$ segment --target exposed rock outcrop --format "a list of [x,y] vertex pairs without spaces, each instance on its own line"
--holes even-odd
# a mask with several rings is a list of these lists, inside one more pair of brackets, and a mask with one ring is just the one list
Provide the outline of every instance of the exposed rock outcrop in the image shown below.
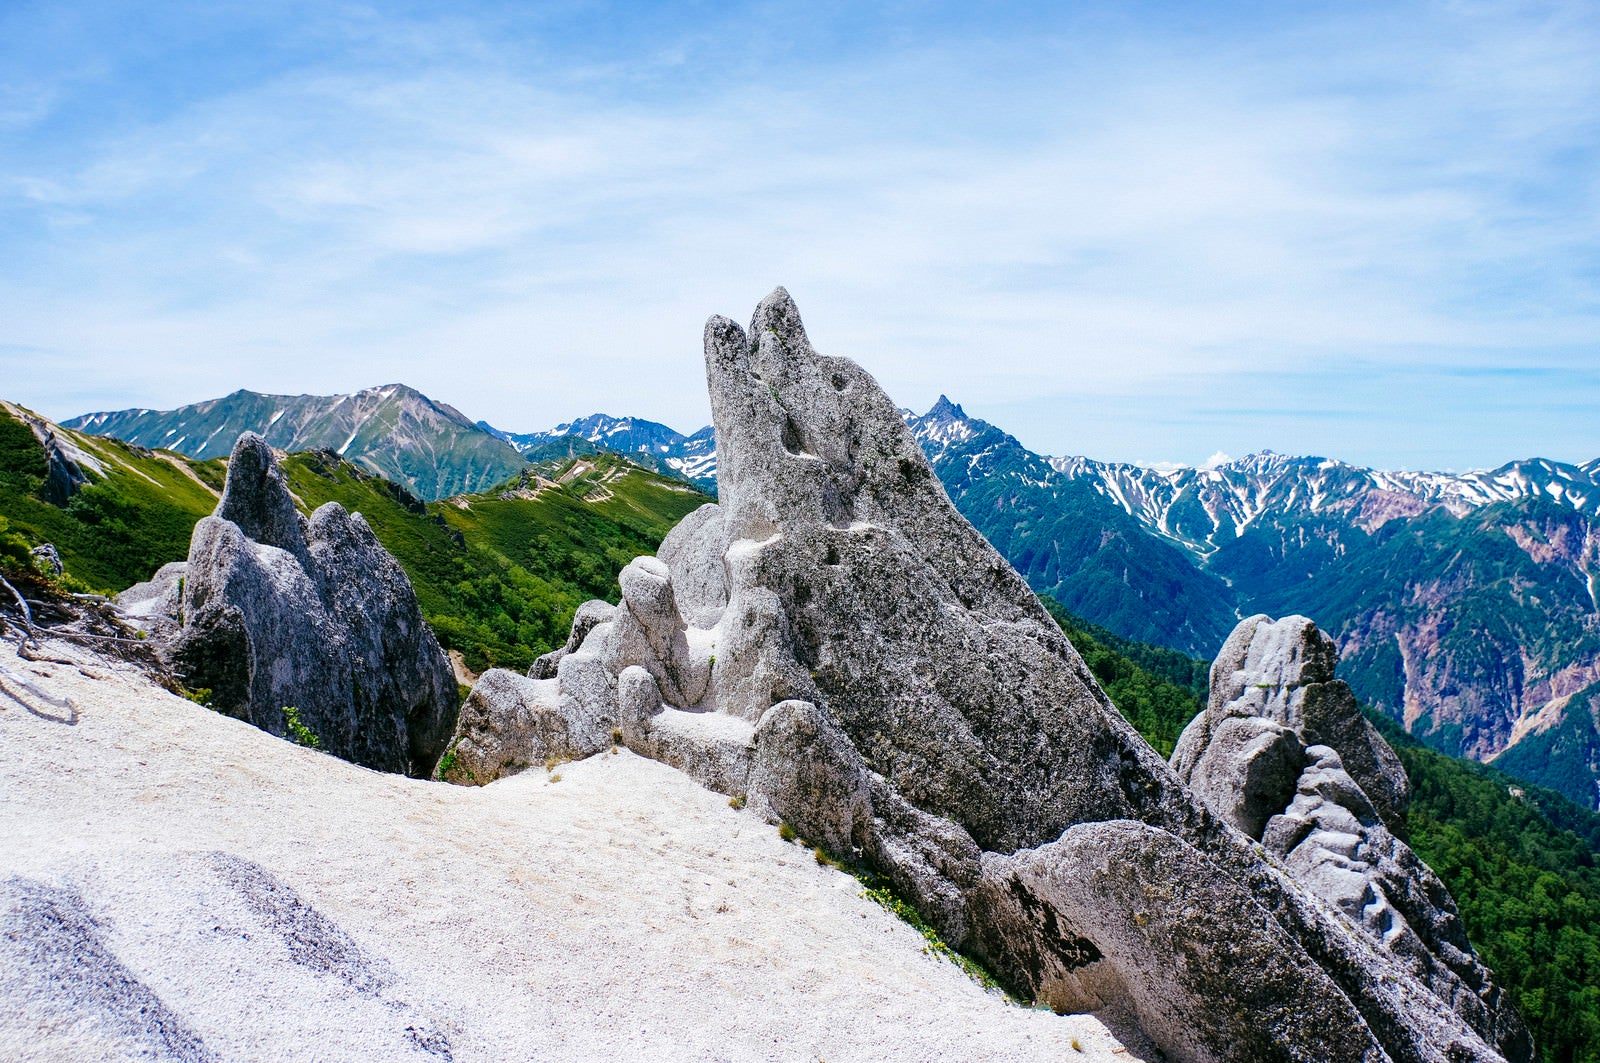
[[307,518],[300,516],[271,448],[258,436],[245,432],[234,445],[224,492],[215,513],[195,525],[187,563],[165,565],[151,582],[128,589],[119,599],[127,616],[146,625],[189,687],[209,689],[215,707],[277,734],[284,733],[288,706],[331,754],[380,770],[423,776],[431,774],[456,723],[456,689],[448,660],[423,620],[410,581],[361,517],[330,501]]
[[59,577],[64,573],[64,564],[54,544],[50,543],[44,543],[33,548],[30,553],[36,564],[51,575]]
[[1187,726],[1175,748],[1171,764],[1210,810],[1262,844],[1304,888],[1341,911],[1380,947],[1404,959],[1433,990],[1469,1018],[1498,997],[1490,975],[1474,955],[1452,898],[1441,882],[1404,842],[1409,782],[1398,757],[1362,713],[1348,685],[1333,676],[1339,657],[1335,642],[1306,617],[1292,616],[1276,621],[1260,614],[1240,622],[1213,663],[1208,708]]
[[27,427],[39,444],[44,456],[43,481],[37,489],[38,496],[50,504],[63,507],[69,504],[78,491],[106,473],[105,463],[87,452],[59,427],[19,406],[0,400],[0,417],[13,417]]
[[1063,1010],[1124,1009],[1174,1058],[1189,1060],[1314,1060],[1337,1059],[1431,1061],[1527,1058],[1526,1036],[1490,986],[1474,1011],[1429,990],[1411,968],[1255,852],[1246,836],[1209,812],[1111,706],[1068,641],[1014,570],[954,509],[893,403],[855,363],[814,353],[788,294],[778,289],[758,307],[748,332],[722,317],[707,323],[704,352],[719,449],[719,499],[681,521],[653,559],[636,559],[621,573],[622,604],[563,648],[552,681],[490,672],[480,682],[482,712],[456,747],[516,749],[498,765],[588,754],[609,722],[630,748],[683,769],[711,788],[747,797],[751,808],[887,875],[949,941],[978,955],[1018,990]]

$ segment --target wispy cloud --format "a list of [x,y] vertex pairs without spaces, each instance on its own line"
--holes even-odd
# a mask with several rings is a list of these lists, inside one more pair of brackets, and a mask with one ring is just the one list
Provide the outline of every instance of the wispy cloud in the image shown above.
[[[262,53],[249,77],[214,70],[195,53],[219,38],[241,53],[250,45],[227,19],[188,29],[177,54],[125,58],[102,43],[78,56],[71,33],[56,32],[57,67],[103,71],[73,83],[20,83],[18,98],[46,101],[8,133],[0,94],[0,249],[29,267],[0,280],[8,340],[46,355],[0,354],[10,393],[60,415],[108,405],[171,405],[234,389],[339,390],[399,378],[507,428],[538,428],[592,409],[639,413],[690,428],[706,418],[697,339],[707,313],[741,314],[777,282],[794,290],[821,349],[858,358],[906,405],[949,392],[1047,451],[1198,460],[1217,449],[1292,448],[1295,421],[1225,397],[1294,394],[1283,380],[1314,377],[1327,412],[1391,409],[1380,398],[1452,374],[1493,376],[1496,386],[1425,388],[1445,405],[1431,436],[1349,441],[1377,464],[1471,464],[1486,445],[1521,454],[1533,437],[1581,448],[1588,424],[1555,410],[1550,377],[1592,366],[1600,339],[1600,20],[1589,6],[1450,4],[1336,9],[1269,21],[1221,7],[1202,25],[1176,7],[1121,8],[985,22],[936,5],[911,5],[897,23],[838,9],[799,29],[772,8],[706,8],[692,27],[652,9],[630,28],[619,10],[573,8],[528,24],[497,8],[462,8],[447,18],[385,17],[357,7],[253,25]],[[196,60],[199,73],[162,94],[128,80],[160,60]],[[98,119],[86,101],[122,91],[137,101]],[[1119,417],[1067,417],[1087,402]]]

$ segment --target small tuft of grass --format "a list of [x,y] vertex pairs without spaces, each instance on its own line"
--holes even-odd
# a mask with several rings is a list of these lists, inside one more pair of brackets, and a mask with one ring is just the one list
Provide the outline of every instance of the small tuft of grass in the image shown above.
[[285,716],[285,724],[288,735],[296,744],[309,748],[316,749],[322,749],[322,740],[301,720],[298,708],[293,706],[284,706],[282,710]]
[[779,835],[782,840],[786,842],[794,842],[797,837],[795,830],[786,822],[779,824]]
[[729,806],[737,810],[745,808],[747,803],[746,795],[740,794],[729,799]]
[[984,988],[1004,995],[1008,1003],[1018,1003],[989,971],[976,961],[960,953],[945,942],[936,930],[923,919],[914,907],[900,896],[891,883],[868,868],[845,864],[837,864],[857,878],[864,888],[862,895],[875,901],[921,934],[926,942],[925,951],[932,955],[940,956],[957,966],[973,980]]

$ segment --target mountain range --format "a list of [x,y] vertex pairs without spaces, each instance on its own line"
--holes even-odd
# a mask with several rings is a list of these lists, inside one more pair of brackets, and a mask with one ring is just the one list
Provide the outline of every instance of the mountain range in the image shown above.
[[626,454],[643,467],[689,481],[700,489],[715,492],[714,436],[709,425],[688,437],[654,421],[594,414],[545,431],[517,434],[501,430],[483,421],[473,422],[455,408],[399,383],[338,395],[270,395],[241,389],[223,397],[164,411],[141,408],[83,414],[61,422],[65,428],[176,452],[198,460],[226,457],[241,431],[254,431],[278,449],[289,452],[327,449],[371,472],[401,484],[427,501],[487,490],[520,473],[530,462],[606,451]]
[[[1241,615],[1304,613],[1339,639],[1343,674],[1363,699],[1435,748],[1496,765],[1556,789],[1592,809],[1600,797],[1600,459],[1579,466],[1537,458],[1464,474],[1374,470],[1320,457],[1291,457],[1266,451],[1208,467],[1150,466],[1041,455],[942,396],[925,415],[902,411],[955,504],[1031,583],[1072,612],[1125,637],[1209,658]],[[261,432],[283,450],[325,447],[432,500],[497,484],[537,461],[609,451],[714,492],[717,448],[710,427],[687,435],[646,419],[596,414],[528,434],[503,431],[397,384],[344,396],[285,398],[245,392],[165,413],[143,410],[83,415],[66,425],[205,458],[245,427]]]
[[427,500],[488,489],[517,473],[527,464],[515,447],[480,428],[457,410],[403,385],[393,384],[335,396],[279,396],[239,390],[221,398],[164,411],[137,409],[87,414],[63,422],[63,427],[116,438],[145,447],[171,450],[199,460],[226,457],[239,434],[247,430],[260,434],[273,446],[285,451],[330,450],[373,473],[403,484]]
[[1031,582],[1074,612],[1129,637],[1207,657],[1241,615],[1297,612],[1310,616],[1338,639],[1343,655],[1341,673],[1364,700],[1437,749],[1497,765],[1559,790],[1591,808],[1596,806],[1600,751],[1595,715],[1600,702],[1600,461],[1577,466],[1537,458],[1469,474],[1384,472],[1317,457],[1291,457],[1264,452],[1209,468],[1151,467],[1036,455],[1007,434],[943,399],[910,423],[955,503]]
[[597,449],[624,454],[639,464],[686,479],[700,488],[715,493],[716,461],[714,430],[709,425],[687,436],[663,424],[638,418],[593,414],[544,431],[518,434],[500,430],[484,421],[477,422],[478,427],[512,444],[518,452],[533,458],[573,453],[574,444],[585,441]]

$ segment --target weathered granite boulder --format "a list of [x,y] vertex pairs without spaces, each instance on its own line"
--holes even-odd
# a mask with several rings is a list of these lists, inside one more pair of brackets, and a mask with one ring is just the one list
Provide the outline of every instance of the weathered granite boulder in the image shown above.
[[553,758],[568,759],[573,722],[561,713],[559,690],[554,680],[530,680],[504,669],[490,669],[481,676],[460,711],[452,743],[437,767],[437,776],[445,781],[482,785]]
[[128,615],[146,627],[191,689],[210,689],[213,706],[276,734],[284,734],[289,706],[329,753],[375,769],[425,777],[431,774],[456,724],[456,688],[448,660],[421,616],[411,583],[361,517],[330,501],[307,518],[300,515],[270,447],[258,436],[245,432],[233,448],[224,493],[215,513],[195,525],[187,563],[164,566],[152,581],[129,589],[118,599]]
[[[1404,839],[1410,783],[1397,756],[1360,711],[1352,691],[1333,675],[1339,659],[1336,643],[1305,617],[1291,616],[1276,622],[1261,614],[1239,622],[1213,663],[1207,711],[1190,722],[1174,750],[1172,765],[1213,811],[1258,839],[1266,817],[1281,811],[1295,792],[1306,744],[1323,744],[1339,750],[1348,771],[1391,832]],[[1246,772],[1251,780],[1240,788],[1219,777],[1216,787],[1208,783],[1212,772]]]
[[64,564],[58,551],[52,543],[44,543],[30,550],[30,555],[36,564],[51,575],[59,577],[64,573]]
[[[1245,887],[1220,874],[1202,853],[1173,834],[1140,822],[1121,820],[1073,825],[1054,843],[1008,856],[984,855],[990,877],[1009,883],[1002,903],[1016,907],[1012,918],[997,920],[1018,954],[1040,964],[1039,997],[1061,1011],[1094,1011],[1119,1002],[1130,1002],[1147,1036],[1181,1060],[1216,1058],[1215,1045],[1229,1045],[1230,1058],[1373,1061],[1389,1058],[1374,1041],[1359,1011],[1324,971]],[[1066,948],[1038,950],[1030,933],[1034,919],[1049,913],[1050,931]],[[1249,1022],[1239,1022],[1236,1009],[1248,1010]]]
[[1275,621],[1258,614],[1239,623],[1213,664],[1209,705],[1182,733],[1172,756],[1173,766],[1210,810],[1264,845],[1299,884],[1340,911],[1383,949],[1402,958],[1438,994],[1469,1019],[1491,1020],[1499,995],[1488,972],[1473,953],[1455,905],[1442,883],[1403,841],[1410,784],[1398,757],[1362,713],[1349,686],[1333,677],[1339,654],[1333,641],[1306,617],[1292,616]]
[[590,631],[597,625],[611,621],[615,617],[616,607],[602,601],[590,601],[582,604],[577,610],[570,629],[569,639],[565,645],[538,658],[531,667],[528,676],[533,679],[552,679],[556,677],[557,668],[561,659],[579,648]]
[[[1514,1014],[1487,996],[1477,1011],[1454,1009],[1407,965],[1260,855],[1245,835],[1209,811],[1110,705],[1082,661],[1019,576],[955,510],[894,405],[858,365],[812,351],[793,303],[780,288],[760,304],[748,331],[721,317],[706,325],[706,366],[719,449],[719,500],[686,517],[664,540],[657,558],[636,560],[623,571],[617,610],[568,643],[554,679],[562,695],[615,727],[630,749],[668,762],[840,855],[870,864],[890,879],[949,941],[976,954],[1019,991],[1065,1009],[1113,1008],[1130,1014],[1171,1058],[1187,1060],[1492,1060],[1529,1054]],[[533,728],[508,713],[483,728],[558,733],[548,722]]]

